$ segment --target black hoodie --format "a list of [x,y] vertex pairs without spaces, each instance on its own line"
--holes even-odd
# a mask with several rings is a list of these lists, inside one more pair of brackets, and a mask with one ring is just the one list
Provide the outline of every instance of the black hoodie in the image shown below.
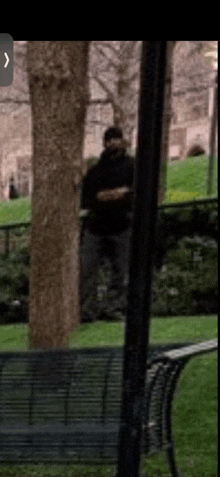
[[133,187],[134,168],[133,159],[128,155],[124,149],[118,149],[114,151],[106,149],[102,154],[98,163],[89,170],[83,181],[82,188],[82,208],[89,209],[91,213],[87,223],[87,225],[92,232],[98,234],[108,234],[119,233],[129,226],[131,221],[131,199],[125,199],[113,202],[102,202],[97,200],[96,196],[99,191],[116,188],[124,186]]

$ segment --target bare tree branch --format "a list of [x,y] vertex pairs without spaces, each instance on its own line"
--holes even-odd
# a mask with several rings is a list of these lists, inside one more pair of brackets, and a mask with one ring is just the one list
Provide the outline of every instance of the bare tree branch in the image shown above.
[[108,62],[110,66],[111,66],[116,69],[118,65],[117,64],[113,59],[112,57],[107,55],[106,53],[102,48],[100,44],[95,44],[94,46],[96,50],[96,52],[102,56],[104,60]]
[[96,48],[98,44],[99,45],[103,47],[111,52],[111,56],[112,58],[112,53],[119,61],[120,57],[120,48],[121,47],[117,48],[117,45],[119,45],[119,42],[113,41],[94,41],[93,43]]
[[106,94],[107,94],[108,100],[114,104],[116,99],[114,94],[110,89],[106,83],[106,82],[101,79],[100,76],[96,75],[92,77],[95,79],[95,80],[101,87]]
[[137,97],[139,86],[138,82],[140,66],[140,51],[141,41],[95,41],[91,50],[90,67],[90,72],[91,76],[106,94],[112,105],[114,120],[123,130],[126,138],[130,141],[131,137],[131,132],[135,126],[137,113]]

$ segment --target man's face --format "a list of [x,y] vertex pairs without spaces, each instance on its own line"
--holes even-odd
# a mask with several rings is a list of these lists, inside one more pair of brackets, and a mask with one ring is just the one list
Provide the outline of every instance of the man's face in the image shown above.
[[122,138],[112,138],[108,140],[105,143],[105,147],[108,149],[113,150],[121,148],[123,146],[123,142]]

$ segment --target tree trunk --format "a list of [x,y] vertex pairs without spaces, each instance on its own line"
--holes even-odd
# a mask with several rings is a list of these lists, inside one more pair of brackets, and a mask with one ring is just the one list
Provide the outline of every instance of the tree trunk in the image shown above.
[[172,78],[173,72],[172,63],[173,53],[176,41],[168,41],[167,50],[166,75],[165,90],[164,97],[163,126],[162,138],[161,157],[161,162],[160,179],[158,191],[158,202],[159,204],[163,201],[166,190],[167,164],[169,149],[169,138],[170,124],[172,116]]
[[87,76],[89,42],[83,41],[30,41],[28,45],[28,66],[32,111],[33,145],[33,191],[32,206],[31,259],[29,321],[30,348],[62,347],[67,345],[69,334],[80,324],[79,293],[79,208],[78,187],[81,180],[82,168],[82,154],[88,85]]

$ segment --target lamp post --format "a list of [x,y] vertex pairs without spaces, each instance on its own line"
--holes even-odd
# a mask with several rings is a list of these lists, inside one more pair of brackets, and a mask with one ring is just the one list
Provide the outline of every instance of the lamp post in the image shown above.
[[144,41],[142,47],[141,80],[139,111],[138,138],[138,149],[135,173],[135,189],[133,209],[133,218],[130,255],[127,316],[125,336],[123,374],[121,420],[119,436],[119,444],[117,477],[138,477],[140,460],[140,451],[142,424],[142,411],[146,374],[146,364],[148,348],[152,272],[152,260],[155,237],[155,228],[157,216],[158,188],[162,139],[162,131],[167,52],[167,41]]
[[207,190],[207,194],[209,197],[212,193],[213,187],[213,182],[214,160],[215,149],[216,139],[216,134],[217,118],[217,114],[218,92],[218,78],[216,75],[216,83],[214,88],[213,105],[213,110],[211,120],[209,146],[209,162],[208,169]]

